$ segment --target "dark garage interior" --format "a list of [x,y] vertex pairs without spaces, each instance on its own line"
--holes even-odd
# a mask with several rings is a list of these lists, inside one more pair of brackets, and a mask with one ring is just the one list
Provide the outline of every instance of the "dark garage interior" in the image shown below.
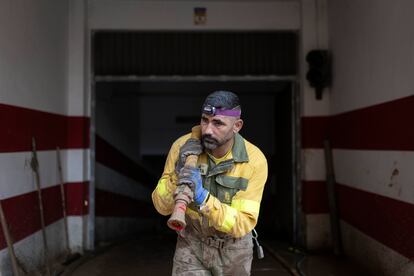
[[269,166],[269,175],[263,198],[259,223],[257,229],[260,235],[275,239],[283,239],[290,242],[294,242],[294,179],[293,174],[294,166],[293,121],[293,91],[291,82],[257,81],[196,82],[192,81],[170,82],[150,82],[97,82],[96,87],[96,114],[110,113],[102,117],[96,116],[97,127],[96,133],[105,133],[105,130],[116,118],[126,124],[117,124],[117,129],[107,130],[122,133],[134,133],[129,137],[125,137],[132,145],[130,154],[134,156],[140,165],[156,178],[161,175],[166,157],[170,146],[178,137],[185,134],[200,121],[200,108],[205,97],[213,91],[220,90],[234,91],[239,94],[242,105],[244,125],[241,135],[259,147],[267,157]]

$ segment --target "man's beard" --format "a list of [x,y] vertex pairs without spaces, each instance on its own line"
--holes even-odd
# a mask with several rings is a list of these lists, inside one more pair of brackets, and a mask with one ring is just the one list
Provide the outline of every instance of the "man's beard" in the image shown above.
[[204,134],[206,135],[202,135],[202,143],[204,147],[205,148],[209,150],[213,150],[223,145],[228,142],[231,138],[220,141],[214,138],[210,135],[208,134]]
[[212,135],[202,135],[202,143],[205,148],[210,150],[214,150],[215,149],[221,145],[219,141],[211,136]]

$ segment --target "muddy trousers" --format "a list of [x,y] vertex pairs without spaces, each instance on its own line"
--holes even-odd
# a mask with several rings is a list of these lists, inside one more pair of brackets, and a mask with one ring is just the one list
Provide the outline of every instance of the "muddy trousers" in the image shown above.
[[178,235],[174,258],[172,276],[228,276],[232,275],[237,276],[246,276],[250,275],[251,266],[253,257],[253,244],[251,234],[249,234],[239,239],[230,239],[225,241],[212,239],[200,239],[191,235],[184,238]]

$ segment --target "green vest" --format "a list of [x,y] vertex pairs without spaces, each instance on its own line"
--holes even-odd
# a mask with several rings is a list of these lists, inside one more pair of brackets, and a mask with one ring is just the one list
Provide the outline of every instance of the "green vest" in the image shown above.
[[239,190],[246,190],[248,185],[248,180],[245,178],[237,176],[232,176],[228,175],[235,165],[236,167],[238,163],[248,162],[249,161],[243,137],[237,133],[235,136],[235,141],[232,150],[232,154],[233,158],[225,160],[216,165],[207,154],[203,153],[203,156],[199,160],[199,167],[202,175],[203,185],[209,192],[223,203],[230,205],[233,197]]

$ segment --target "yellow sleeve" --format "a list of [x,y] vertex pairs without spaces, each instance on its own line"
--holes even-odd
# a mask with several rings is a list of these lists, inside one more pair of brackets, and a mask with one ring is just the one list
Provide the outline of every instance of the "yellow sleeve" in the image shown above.
[[260,209],[260,204],[264,188],[267,178],[267,161],[263,154],[260,152],[249,161],[253,164],[253,172],[249,180],[248,186],[245,191],[239,191],[233,198],[230,206],[221,202],[215,197],[211,195],[206,203],[205,207],[201,211],[202,214],[209,219],[211,225],[218,230],[231,235],[236,238],[244,236],[251,231],[256,226]]
[[174,192],[176,188],[177,178],[175,171],[175,164],[179,154],[179,150],[182,145],[189,137],[189,135],[185,135],[180,138],[174,142],[168,154],[165,165],[163,173],[159,180],[157,185],[152,194],[152,200],[155,207],[157,211],[161,214],[166,216],[171,214],[173,210],[175,203],[173,197]]

